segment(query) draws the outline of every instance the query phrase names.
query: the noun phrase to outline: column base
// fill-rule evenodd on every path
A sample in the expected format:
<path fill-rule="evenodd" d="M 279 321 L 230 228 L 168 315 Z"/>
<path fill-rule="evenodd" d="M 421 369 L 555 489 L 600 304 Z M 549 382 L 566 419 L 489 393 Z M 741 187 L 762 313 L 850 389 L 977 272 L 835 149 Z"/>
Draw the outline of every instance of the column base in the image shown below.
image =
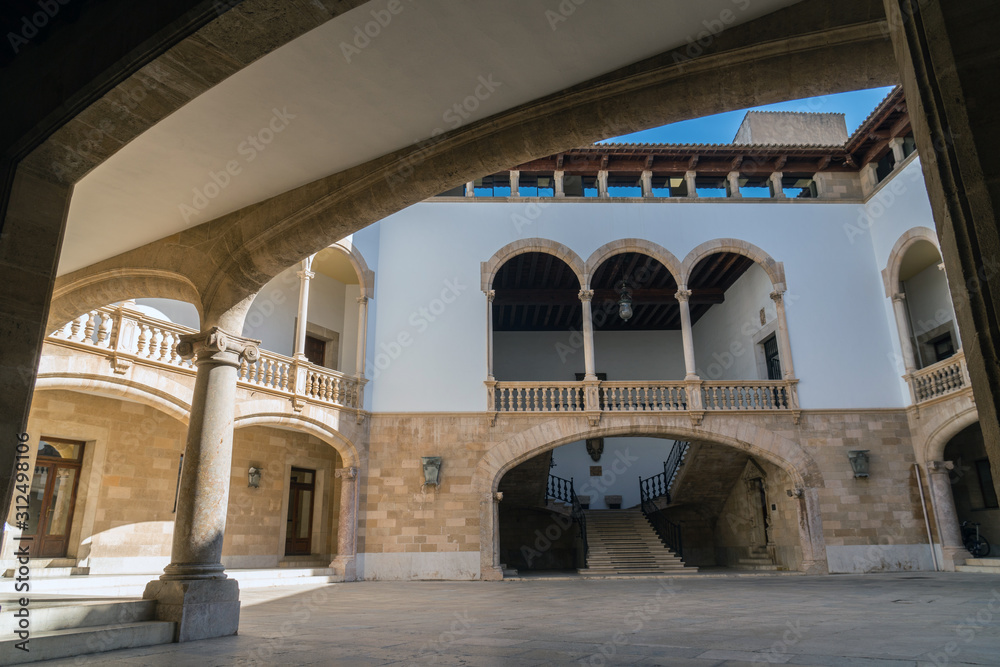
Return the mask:
<path fill-rule="evenodd" d="M 501 581 L 503 578 L 503 572 L 501 568 L 496 566 L 492 566 L 487 568 L 483 568 L 481 574 L 481 581 Z"/>
<path fill-rule="evenodd" d="M 174 642 L 182 642 L 234 635 L 238 632 L 240 609 L 238 581 L 232 579 L 170 580 L 155 580 L 148 583 L 142 598 L 157 600 L 156 619 L 175 623 Z"/>
<path fill-rule="evenodd" d="M 341 577 L 344 582 L 357 581 L 356 564 L 355 556 L 341 556 L 337 555 L 329 565 L 334 571 L 337 576 Z"/>
<path fill-rule="evenodd" d="M 956 566 L 965 564 L 966 560 L 972 557 L 969 551 L 963 546 L 943 546 L 941 549 L 941 561 L 940 566 L 942 571 L 947 571 L 954 572 Z"/>

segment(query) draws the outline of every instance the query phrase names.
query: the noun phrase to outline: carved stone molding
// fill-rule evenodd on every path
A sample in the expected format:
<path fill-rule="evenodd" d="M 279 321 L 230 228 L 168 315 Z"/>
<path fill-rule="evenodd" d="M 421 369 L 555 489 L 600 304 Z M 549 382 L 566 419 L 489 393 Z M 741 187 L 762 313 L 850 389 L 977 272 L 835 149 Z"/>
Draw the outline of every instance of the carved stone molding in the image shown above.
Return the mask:
<path fill-rule="evenodd" d="M 229 333 L 218 327 L 213 328 L 193 334 L 185 334 L 180 336 L 180 341 L 177 345 L 177 353 L 186 360 L 196 356 L 198 363 L 208 360 L 236 365 L 243 361 L 250 363 L 256 362 L 260 356 L 259 346 L 261 341 L 242 337 Z"/>
<path fill-rule="evenodd" d="M 348 467 L 335 470 L 334 474 L 336 478 L 347 480 L 356 480 L 358 476 L 359 471 L 357 467 Z"/>
<path fill-rule="evenodd" d="M 581 289 L 578 294 L 579 299 L 583 302 L 590 302 L 594 295 L 594 290 L 588 289 Z"/>

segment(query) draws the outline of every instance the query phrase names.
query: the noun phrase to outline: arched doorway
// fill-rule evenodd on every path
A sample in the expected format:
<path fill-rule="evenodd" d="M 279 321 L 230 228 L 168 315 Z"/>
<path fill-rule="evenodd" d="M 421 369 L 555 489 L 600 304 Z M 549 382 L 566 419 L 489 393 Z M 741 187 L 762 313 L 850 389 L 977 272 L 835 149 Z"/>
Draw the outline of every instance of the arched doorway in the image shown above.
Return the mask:
<path fill-rule="evenodd" d="M 822 535 L 817 488 L 819 476 L 814 463 L 797 445 L 756 429 L 742 429 L 743 440 L 724 434 L 694 431 L 652 418 L 615 418 L 603 420 L 601 427 L 562 435 L 540 446 L 538 437 L 555 435 L 552 425 L 539 426 L 496 445 L 479 466 L 473 483 L 491 486 L 490 502 L 483 506 L 482 554 L 484 578 L 498 578 L 500 564 L 511 566 L 519 552 L 530 555 L 545 568 L 580 569 L 579 551 L 587 547 L 574 543 L 585 529 L 588 545 L 593 539 L 593 513 L 631 510 L 651 524 L 670 523 L 679 528 L 679 544 L 673 544 L 657 529 L 657 535 L 688 567 L 826 572 L 826 554 Z M 661 443 L 655 454 L 636 457 L 632 452 L 608 460 L 614 475 L 589 475 L 592 440 L 603 438 L 607 457 L 613 441 Z M 585 525 L 573 527 L 562 517 L 572 516 L 572 501 L 589 500 Z M 656 488 L 649 498 L 639 487 L 640 481 L 659 475 L 670 481 L 667 491 Z M 688 443 L 680 465 L 667 471 L 675 442 Z M 520 517 L 531 515 L 538 526 L 524 520 L 515 532 L 507 533 Z M 569 484 L 576 498 L 559 497 L 559 490 Z M 508 509 L 503 507 L 512 488 L 516 495 Z M 617 480 L 632 493 L 615 493 Z M 555 551 L 547 555 L 538 545 Z M 623 515 L 622 525 L 631 525 Z M 550 472 L 550 461 L 557 466 Z"/>
<path fill-rule="evenodd" d="M 1000 553 L 1000 507 L 980 424 L 976 422 L 964 428 L 949 439 L 944 448 L 944 460 L 952 464 L 948 474 L 957 523 L 979 524 L 980 533 L 991 545 L 991 556 Z M 942 517 L 941 521 L 946 521 L 948 517 Z"/>

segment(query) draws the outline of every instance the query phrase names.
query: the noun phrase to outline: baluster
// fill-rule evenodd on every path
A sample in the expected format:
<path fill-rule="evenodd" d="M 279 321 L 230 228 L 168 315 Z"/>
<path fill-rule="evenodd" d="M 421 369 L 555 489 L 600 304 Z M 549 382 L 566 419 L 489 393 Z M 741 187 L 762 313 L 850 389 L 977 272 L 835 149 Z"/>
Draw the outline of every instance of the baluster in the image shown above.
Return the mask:
<path fill-rule="evenodd" d="M 342 381 L 340 378 L 336 378 L 334 381 L 333 401 L 338 403 L 342 402 Z"/>
<path fill-rule="evenodd" d="M 97 339 L 97 347 L 106 348 L 110 345 L 111 333 L 113 322 L 113 320 L 110 315 L 102 313 L 101 315 L 102 319 L 98 332 Z"/>
<path fill-rule="evenodd" d="M 93 344 L 93 336 L 96 326 L 98 311 L 92 311 L 88 314 L 84 329 L 84 334 L 82 342 L 89 344 Z"/>
<path fill-rule="evenodd" d="M 287 390 L 289 386 L 290 374 L 291 370 L 289 364 L 283 364 L 283 372 L 280 387 L 281 390 Z"/>
<path fill-rule="evenodd" d="M 161 346 L 163 339 L 163 331 L 157 327 L 151 325 L 150 328 L 151 336 L 149 345 L 148 358 L 152 361 L 158 360 L 161 350 Z"/>
<path fill-rule="evenodd" d="M 151 333 L 149 328 L 146 324 L 138 323 L 139 335 L 137 340 L 136 355 L 141 358 L 148 358 L 149 352 L 149 346 L 151 339 Z"/>

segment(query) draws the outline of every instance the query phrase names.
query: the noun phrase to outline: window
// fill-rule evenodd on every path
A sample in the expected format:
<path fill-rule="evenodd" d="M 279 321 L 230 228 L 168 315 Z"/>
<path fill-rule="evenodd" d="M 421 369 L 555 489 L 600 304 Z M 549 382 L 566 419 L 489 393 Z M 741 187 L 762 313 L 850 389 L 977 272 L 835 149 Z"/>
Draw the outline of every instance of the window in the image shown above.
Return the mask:
<path fill-rule="evenodd" d="M 975 463 L 981 489 L 984 506 L 986 508 L 1000 508 L 1000 504 L 996 493 L 989 460 L 984 458 L 976 460 Z"/>

